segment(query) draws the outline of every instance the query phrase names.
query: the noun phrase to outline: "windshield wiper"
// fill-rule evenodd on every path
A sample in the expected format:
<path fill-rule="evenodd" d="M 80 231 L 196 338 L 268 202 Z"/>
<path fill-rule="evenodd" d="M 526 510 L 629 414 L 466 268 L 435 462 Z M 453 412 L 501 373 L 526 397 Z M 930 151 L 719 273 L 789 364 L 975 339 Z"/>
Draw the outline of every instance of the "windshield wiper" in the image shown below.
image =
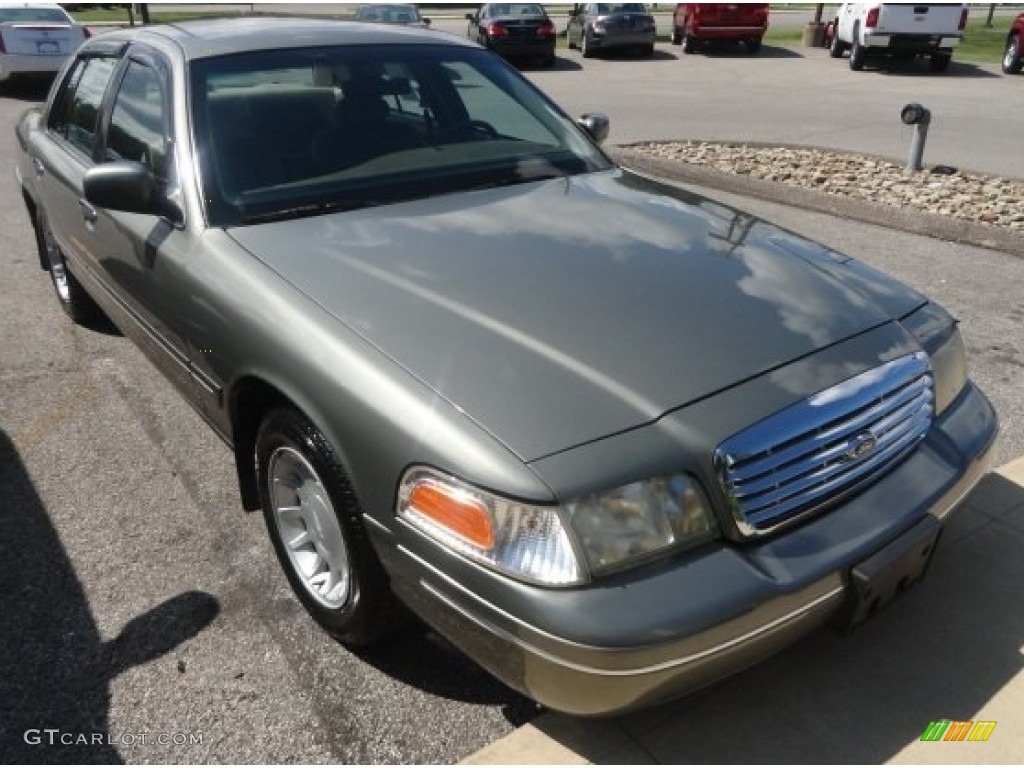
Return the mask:
<path fill-rule="evenodd" d="M 252 224 L 265 223 L 295 219 L 337 212 L 352 211 L 379 205 L 378 201 L 366 200 L 343 200 L 332 202 L 321 202 L 248 215 L 240 218 L 238 224 Z"/>
<path fill-rule="evenodd" d="M 519 175 L 510 175 L 459 188 L 458 191 L 475 191 L 503 187 L 568 177 L 571 174 L 561 173 L 541 173 L 527 176 Z"/>

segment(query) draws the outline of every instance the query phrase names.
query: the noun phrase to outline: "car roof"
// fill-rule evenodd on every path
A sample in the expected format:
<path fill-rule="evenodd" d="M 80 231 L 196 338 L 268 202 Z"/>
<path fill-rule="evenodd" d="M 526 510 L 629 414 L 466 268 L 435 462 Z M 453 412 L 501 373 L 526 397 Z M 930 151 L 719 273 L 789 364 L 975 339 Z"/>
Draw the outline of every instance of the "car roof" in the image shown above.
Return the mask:
<path fill-rule="evenodd" d="M 29 3 L 0 3 L 0 10 L 26 9 L 30 8 L 35 9 L 53 10 L 56 9 L 61 10 L 67 13 L 66 10 L 57 4 L 37 3 Z"/>
<path fill-rule="evenodd" d="M 189 60 L 260 50 L 345 45 L 382 45 L 435 44 L 473 47 L 469 41 L 448 33 L 396 26 L 372 25 L 351 21 L 339 21 L 321 18 L 252 16 L 244 17 L 206 19 L 145 27 L 97 36 L 94 40 L 134 39 L 141 42 L 156 37 L 176 43 Z"/>

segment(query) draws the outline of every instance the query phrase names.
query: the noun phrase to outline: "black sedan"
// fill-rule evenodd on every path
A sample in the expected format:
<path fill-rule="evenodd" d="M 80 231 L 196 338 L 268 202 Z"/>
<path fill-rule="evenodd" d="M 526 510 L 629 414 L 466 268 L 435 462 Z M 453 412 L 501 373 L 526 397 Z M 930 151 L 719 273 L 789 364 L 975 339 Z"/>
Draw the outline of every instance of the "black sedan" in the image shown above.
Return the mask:
<path fill-rule="evenodd" d="M 468 35 L 470 39 L 508 59 L 538 58 L 548 67 L 555 63 L 556 28 L 542 5 L 534 3 L 499 3 L 483 5 L 476 13 L 466 14 L 469 22 Z"/>

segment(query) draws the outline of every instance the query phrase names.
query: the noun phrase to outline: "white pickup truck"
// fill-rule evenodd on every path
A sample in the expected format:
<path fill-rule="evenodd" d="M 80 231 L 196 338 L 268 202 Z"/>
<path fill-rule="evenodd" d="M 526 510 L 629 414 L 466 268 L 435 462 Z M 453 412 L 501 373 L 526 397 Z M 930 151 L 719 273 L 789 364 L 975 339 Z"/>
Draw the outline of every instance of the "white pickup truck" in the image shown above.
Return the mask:
<path fill-rule="evenodd" d="M 930 67 L 933 72 L 944 72 L 949 65 L 953 50 L 962 41 L 968 13 L 966 4 L 942 3 L 921 4 L 907 3 L 855 3 L 842 3 L 833 24 L 829 49 L 832 58 L 840 58 L 846 50 L 850 51 L 849 65 L 852 70 L 862 70 L 869 55 L 882 54 L 903 57 L 925 55 L 930 57 Z"/>

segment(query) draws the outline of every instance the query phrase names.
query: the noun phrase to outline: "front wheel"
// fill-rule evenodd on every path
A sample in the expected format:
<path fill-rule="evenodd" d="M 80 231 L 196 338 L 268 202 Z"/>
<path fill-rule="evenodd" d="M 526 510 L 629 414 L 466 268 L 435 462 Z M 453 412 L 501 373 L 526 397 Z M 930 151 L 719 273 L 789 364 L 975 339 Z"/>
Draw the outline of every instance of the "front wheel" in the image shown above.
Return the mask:
<path fill-rule="evenodd" d="M 839 38 L 838 33 L 838 21 L 834 22 L 833 31 L 829 47 L 829 55 L 833 58 L 841 58 L 845 51 L 845 46 Z"/>
<path fill-rule="evenodd" d="M 42 262 L 48 270 L 59 302 L 63 310 L 75 323 L 82 324 L 93 321 L 101 315 L 101 311 L 72 273 L 68 270 L 64 255 L 57 243 L 41 209 L 34 224 L 36 242 Z"/>
<path fill-rule="evenodd" d="M 287 407 L 270 412 L 257 433 L 255 456 L 261 504 L 271 542 L 292 589 L 307 611 L 330 634 L 348 645 L 367 645 L 390 633 L 402 612 L 366 532 L 358 499 L 339 458 L 321 431 L 300 413 Z"/>
<path fill-rule="evenodd" d="M 746 45 L 747 51 L 751 54 L 756 54 L 760 51 L 762 44 L 762 40 L 758 38 L 751 38 L 746 41 Z"/>
<path fill-rule="evenodd" d="M 1020 36 L 1015 34 L 1010 37 L 1007 44 L 1002 61 L 1002 71 L 1007 74 L 1019 74 L 1024 68 L 1024 61 L 1022 58 L 1020 44 Z"/>

